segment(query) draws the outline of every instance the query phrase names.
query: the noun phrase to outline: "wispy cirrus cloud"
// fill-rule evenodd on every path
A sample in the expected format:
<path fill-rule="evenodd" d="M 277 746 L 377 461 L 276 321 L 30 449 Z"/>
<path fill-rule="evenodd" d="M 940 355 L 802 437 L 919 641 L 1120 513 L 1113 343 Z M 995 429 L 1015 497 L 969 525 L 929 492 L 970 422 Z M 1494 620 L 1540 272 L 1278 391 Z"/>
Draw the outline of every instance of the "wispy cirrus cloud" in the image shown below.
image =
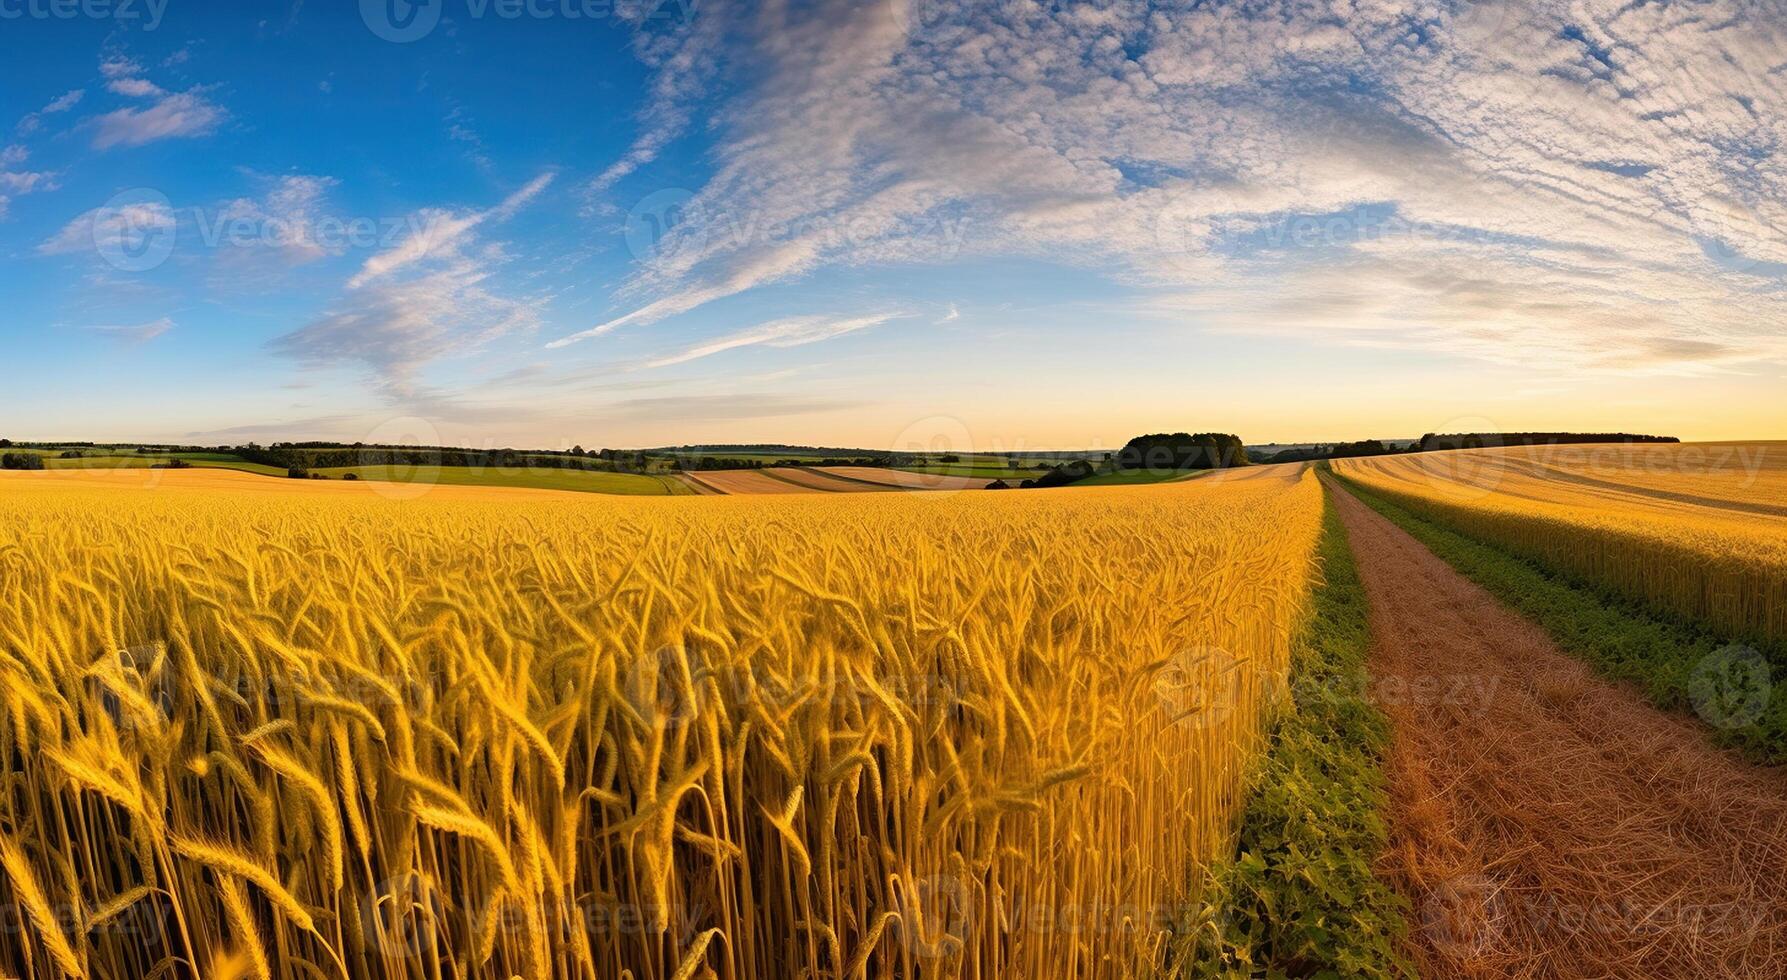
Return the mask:
<path fill-rule="evenodd" d="M 95 121 L 96 130 L 92 143 L 95 149 L 103 150 L 118 147 L 131 147 L 171 138 L 189 138 L 207 135 L 227 118 L 227 112 L 195 90 L 164 95 L 148 108 L 124 108 L 99 116 Z"/>
<path fill-rule="evenodd" d="M 496 287 L 493 277 L 507 257 L 499 243 L 479 243 L 474 229 L 510 218 L 551 184 L 552 174 L 540 175 L 491 209 L 459 212 L 427 208 L 410 218 L 410 233 L 395 245 L 368 258 L 328 310 L 307 325 L 273 339 L 270 349 L 310 367 L 358 366 L 370 372 L 382 392 L 399 400 L 426 397 L 428 389 L 416 381 L 417 372 L 431 360 L 476 348 L 500 336 L 537 327 L 541 299 L 515 297 Z"/>
<path fill-rule="evenodd" d="M 165 139 L 199 137 L 213 132 L 229 115 L 224 109 L 207 99 L 202 90 L 195 88 L 180 92 L 169 92 L 144 77 L 142 65 L 129 57 L 114 55 L 102 60 L 100 70 L 110 92 L 130 98 L 154 100 L 146 107 L 125 107 L 99 116 L 92 121 L 95 128 L 92 144 L 95 149 L 138 146 Z"/>
<path fill-rule="evenodd" d="M 42 255 L 64 255 L 96 250 L 102 253 L 132 250 L 146 239 L 174 232 L 177 226 L 177 217 L 170 205 L 152 200 L 114 206 L 110 205 L 92 209 L 71 220 L 56 234 L 38 245 L 35 251 Z"/>
<path fill-rule="evenodd" d="M 99 325 L 82 328 L 90 332 L 102 335 L 129 346 L 140 346 L 165 334 L 175 328 L 175 322 L 169 317 L 164 317 L 146 323 L 131 325 Z"/>
<path fill-rule="evenodd" d="M 349 288 L 358 288 L 426 259 L 455 252 L 477 227 L 490 220 L 501 221 L 510 217 L 548 187 L 555 177 L 551 172 L 537 177 L 489 210 L 456 212 L 444 209 L 426 209 L 418 214 L 413 226 L 417 229 L 395 246 L 368 259 L 348 284 Z"/>
<path fill-rule="evenodd" d="M 707 340 L 682 350 L 649 360 L 645 367 L 658 368 L 681 364 L 728 351 L 753 346 L 788 348 L 817 343 L 878 326 L 903 315 L 895 313 L 882 313 L 855 317 L 811 316 L 784 318 Z"/>
<path fill-rule="evenodd" d="M 864 404 L 857 400 L 815 398 L 784 394 L 743 392 L 723 395 L 681 395 L 627 399 L 605 405 L 601 411 L 604 416 L 615 420 L 671 422 L 777 418 L 841 411 Z"/>
<path fill-rule="evenodd" d="M 42 108 L 21 118 L 16 127 L 17 132 L 21 135 L 30 135 L 42 127 L 43 117 L 69 111 L 82 100 L 85 94 L 84 89 L 73 89 L 53 100 Z"/>

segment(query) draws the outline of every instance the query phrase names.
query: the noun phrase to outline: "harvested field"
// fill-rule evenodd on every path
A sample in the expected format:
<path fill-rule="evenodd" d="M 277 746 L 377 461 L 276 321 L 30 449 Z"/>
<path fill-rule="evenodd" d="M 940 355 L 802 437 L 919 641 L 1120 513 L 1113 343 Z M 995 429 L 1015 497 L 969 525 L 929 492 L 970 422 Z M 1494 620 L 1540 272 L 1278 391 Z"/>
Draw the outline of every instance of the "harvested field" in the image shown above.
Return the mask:
<path fill-rule="evenodd" d="M 976 490 L 985 488 L 993 480 L 987 479 L 912 472 L 874 467 L 827 467 L 817 471 L 833 477 L 858 481 L 881 486 L 911 490 Z"/>
<path fill-rule="evenodd" d="M 839 478 L 828 475 L 826 470 L 794 467 L 779 467 L 761 471 L 767 475 L 817 491 L 836 493 L 887 492 L 896 488 L 871 485 L 863 482 Z"/>
<path fill-rule="evenodd" d="M 1413 946 L 1424 977 L 1778 977 L 1787 971 L 1787 778 L 1712 747 L 1694 723 L 1650 708 L 1636 692 L 1597 679 L 1532 623 L 1512 613 L 1401 530 L 1348 494 L 1335 493 L 1372 606 L 1373 690 L 1397 732 L 1386 767 L 1391 789 L 1391 847 L 1382 865 L 1412 903 Z"/>
<path fill-rule="evenodd" d="M 701 485 L 718 494 L 733 495 L 778 495 L 823 493 L 824 491 L 779 479 L 756 470 L 718 470 L 714 471 L 690 471 L 683 474 L 688 480 Z"/>

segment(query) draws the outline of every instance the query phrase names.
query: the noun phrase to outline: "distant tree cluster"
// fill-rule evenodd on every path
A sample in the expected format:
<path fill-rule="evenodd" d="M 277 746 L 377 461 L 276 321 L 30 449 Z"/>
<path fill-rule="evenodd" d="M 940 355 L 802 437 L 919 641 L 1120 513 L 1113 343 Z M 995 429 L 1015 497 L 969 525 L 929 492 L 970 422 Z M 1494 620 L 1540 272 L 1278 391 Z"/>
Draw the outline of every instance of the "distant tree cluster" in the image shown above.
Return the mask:
<path fill-rule="evenodd" d="M 753 469 L 780 466 L 826 467 L 831 466 L 882 467 L 890 465 L 889 457 L 866 456 L 856 457 L 792 458 L 771 461 L 761 458 L 745 458 L 679 454 L 668 457 L 671 469 L 685 471 L 715 471 Z"/>
<path fill-rule="evenodd" d="M 0 456 L 0 469 L 11 470 L 44 470 L 45 466 L 42 456 L 34 453 L 14 452 L 8 452 Z"/>
<path fill-rule="evenodd" d="M 1045 488 L 1063 486 L 1094 476 L 1097 470 L 1092 463 L 1086 460 L 1075 460 L 1049 468 L 1039 477 L 1023 480 L 1020 486 L 1027 488 Z"/>
<path fill-rule="evenodd" d="M 1132 439 L 1115 455 L 1114 466 L 1118 471 L 1149 470 L 1189 470 L 1225 468 L 1247 464 L 1244 444 L 1237 435 L 1220 433 L 1200 433 L 1194 435 L 1180 432 L 1143 435 Z"/>
<path fill-rule="evenodd" d="M 275 468 L 315 469 L 364 466 L 449 467 L 500 469 L 544 468 L 607 472 L 634 470 L 643 471 L 647 464 L 643 453 L 604 451 L 591 455 L 579 447 L 566 451 L 527 451 L 508 448 L 483 450 L 449 447 L 397 446 L 327 443 L 278 443 L 266 448 L 252 443 L 230 448 L 226 451 L 246 460 Z"/>
<path fill-rule="evenodd" d="M 1372 439 L 1289 449 L 1258 458 L 1257 462 L 1272 464 L 1324 459 L 1353 458 L 1386 455 L 1417 451 L 1416 444 L 1412 443 L 1405 449 L 1387 446 L 1379 440 Z"/>
<path fill-rule="evenodd" d="M 1680 443 L 1676 437 L 1612 433 L 1526 432 L 1522 433 L 1499 433 L 1425 434 L 1417 445 L 1419 451 L 1427 451 L 1515 446 L 1604 443 L 1646 443 L 1661 444 Z"/>

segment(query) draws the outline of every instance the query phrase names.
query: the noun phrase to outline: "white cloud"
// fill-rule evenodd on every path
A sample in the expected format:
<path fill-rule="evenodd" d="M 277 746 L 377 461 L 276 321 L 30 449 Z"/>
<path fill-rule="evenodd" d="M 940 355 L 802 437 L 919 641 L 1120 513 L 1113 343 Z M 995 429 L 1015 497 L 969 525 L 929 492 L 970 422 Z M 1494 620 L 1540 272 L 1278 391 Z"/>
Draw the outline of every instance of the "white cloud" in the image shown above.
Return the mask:
<path fill-rule="evenodd" d="M 340 253 L 345 243 L 320 232 L 318 225 L 328 217 L 325 208 L 327 193 L 339 183 L 335 178 L 310 175 L 287 175 L 275 178 L 258 177 L 270 185 L 260 198 L 240 198 L 222 204 L 211 218 L 214 226 L 200 230 L 213 246 L 229 241 L 251 247 L 224 250 L 225 262 L 255 262 L 257 256 L 271 255 L 282 268 L 301 265 Z"/>
<path fill-rule="evenodd" d="M 102 253 L 128 252 L 146 239 L 175 230 L 177 222 L 175 213 L 169 206 L 156 202 L 139 202 L 116 206 L 107 206 L 93 209 L 73 219 L 54 236 L 38 245 L 36 252 L 45 255 L 64 255 L 98 249 Z"/>
<path fill-rule="evenodd" d="M 19 145 L 9 145 L 0 150 L 0 219 L 4 219 L 8 214 L 12 197 L 55 189 L 55 175 L 43 172 L 13 171 L 9 169 L 25 162 L 29 156 L 27 149 Z"/>
<path fill-rule="evenodd" d="M 415 373 L 430 360 L 469 349 L 508 333 L 535 327 L 539 313 L 533 304 L 496 295 L 486 284 L 490 274 L 484 263 L 463 255 L 444 262 L 422 275 L 348 291 L 320 317 L 301 328 L 275 339 L 271 349 L 315 368 L 355 364 L 369 369 L 390 394 L 413 394 Z"/>
<path fill-rule="evenodd" d="M 22 117 L 17 125 L 17 131 L 27 136 L 41 128 L 43 116 L 66 112 L 80 102 L 85 93 L 83 89 L 74 89 L 58 97 L 36 112 Z"/>
<path fill-rule="evenodd" d="M 0 172 L 0 191 L 10 194 L 26 194 L 51 188 L 53 175 L 41 172 Z"/>
<path fill-rule="evenodd" d="M 642 61 L 655 70 L 645 106 L 639 114 L 643 129 L 625 154 L 584 185 L 584 195 L 593 202 L 621 180 L 653 160 L 686 129 L 692 116 L 692 106 L 720 70 L 726 22 L 725 18 L 697 16 L 692 24 L 666 34 L 656 31 L 648 20 L 634 36 L 635 50 Z M 593 205 L 585 210 L 591 214 L 603 210 Z"/>
<path fill-rule="evenodd" d="M 348 283 L 349 288 L 358 288 L 428 258 L 455 252 L 474 230 L 488 219 L 507 220 L 545 189 L 553 180 L 553 173 L 538 176 L 490 210 L 455 213 L 440 209 L 425 209 L 417 214 L 411 224 L 413 230 L 397 245 L 368 259 L 360 271 Z"/>
<path fill-rule="evenodd" d="M 1694 372 L 1780 355 L 1787 304 L 1787 166 L 1773 149 L 1787 139 L 1787 25 L 1750 0 L 1708 0 L 1693 7 L 1600 0 L 1444 4 L 1407 0 L 1344 5 L 1285 0 L 1154 10 L 1143 4 L 880 5 L 826 0 L 797 9 L 703 6 L 700 17 L 731 43 L 713 60 L 750 85 L 718 108 L 717 172 L 684 208 L 689 215 L 642 263 L 623 291 L 637 306 L 557 344 L 671 317 L 717 299 L 829 266 L 946 261 L 959 255 L 1019 255 L 1090 265 L 1163 298 L 1196 326 L 1289 332 L 1477 357 L 1534 357 L 1565 370 L 1624 364 Z"/>
<path fill-rule="evenodd" d="M 766 346 L 774 348 L 788 348 L 820 342 L 880 325 L 901 314 L 884 313 L 857 317 L 810 316 L 781 319 L 711 339 L 678 352 L 652 359 L 645 366 L 652 368 L 672 366 L 731 350 L 751 346 Z"/>
<path fill-rule="evenodd" d="M 171 318 L 163 317 L 156 320 L 141 324 L 122 326 L 89 326 L 86 330 L 107 336 L 121 343 L 132 346 L 141 345 L 161 336 L 174 328 L 175 324 Z"/>
<path fill-rule="evenodd" d="M 53 114 L 67 111 L 80 102 L 84 95 L 84 89 L 74 89 L 53 100 L 40 111 L 41 114 Z"/>
<path fill-rule="evenodd" d="M 114 93 L 130 97 L 144 98 L 161 96 L 166 93 L 158 86 L 142 78 L 116 78 L 108 82 L 107 88 Z"/>
<path fill-rule="evenodd" d="M 123 56 L 111 56 L 102 61 L 99 67 L 101 75 L 108 79 L 126 78 L 141 75 L 143 70 L 140 64 L 134 60 Z"/>
<path fill-rule="evenodd" d="M 344 292 L 321 317 L 272 341 L 272 350 L 312 367 L 357 366 L 370 370 L 383 392 L 396 399 L 442 401 L 416 379 L 423 366 L 435 359 L 474 350 L 499 337 L 537 328 L 542 299 L 507 296 L 492 285 L 493 274 L 506 258 L 500 245 L 479 243 L 474 231 L 489 219 L 505 220 L 534 198 L 552 181 L 550 174 L 539 176 L 490 210 L 458 213 L 428 208 L 410 217 L 411 234 L 398 244 L 368 259 L 347 283 Z"/>
<path fill-rule="evenodd" d="M 224 109 L 206 99 L 195 90 L 166 95 L 145 109 L 124 108 L 99 116 L 95 121 L 97 129 L 93 141 L 94 148 L 103 150 L 119 146 L 137 146 L 163 139 L 200 137 L 209 134 L 228 116 Z"/>

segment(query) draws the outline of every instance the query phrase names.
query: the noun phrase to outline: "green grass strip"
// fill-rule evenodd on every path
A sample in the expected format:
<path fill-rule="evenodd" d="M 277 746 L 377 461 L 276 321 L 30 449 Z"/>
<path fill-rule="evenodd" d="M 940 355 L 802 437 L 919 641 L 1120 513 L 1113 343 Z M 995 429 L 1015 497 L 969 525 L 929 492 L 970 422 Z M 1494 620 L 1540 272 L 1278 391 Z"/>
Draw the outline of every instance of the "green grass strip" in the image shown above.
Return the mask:
<path fill-rule="evenodd" d="M 1292 648 L 1291 697 L 1275 723 L 1263 759 L 1250 778 L 1236 860 L 1213 868 L 1213 894 L 1187 966 L 1191 977 L 1413 977 L 1413 970 L 1398 949 L 1407 931 L 1404 900 L 1374 874 L 1373 864 L 1386 848 L 1384 753 L 1391 735 L 1388 720 L 1367 700 L 1368 604 L 1337 510 L 1327 503 L 1319 549 L 1322 568 L 1311 615 Z"/>
<path fill-rule="evenodd" d="M 1417 539 L 1459 572 L 1543 628 L 1567 652 L 1591 665 L 1606 678 L 1635 684 L 1651 702 L 1663 710 L 1692 712 L 1703 721 L 1714 740 L 1761 762 L 1787 762 L 1787 677 L 1777 656 L 1771 672 L 1768 655 L 1731 642 L 1693 625 L 1667 619 L 1636 603 L 1572 581 L 1548 569 L 1415 514 L 1351 480 L 1335 475 L 1355 496 Z"/>

